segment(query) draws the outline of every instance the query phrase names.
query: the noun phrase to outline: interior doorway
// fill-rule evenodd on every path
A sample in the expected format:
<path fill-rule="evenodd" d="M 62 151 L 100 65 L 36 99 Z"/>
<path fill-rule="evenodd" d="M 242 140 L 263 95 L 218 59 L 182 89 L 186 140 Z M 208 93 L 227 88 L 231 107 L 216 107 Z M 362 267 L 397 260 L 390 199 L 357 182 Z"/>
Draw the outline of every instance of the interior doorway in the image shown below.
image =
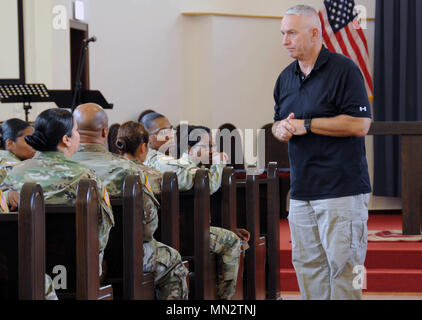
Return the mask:
<path fill-rule="evenodd" d="M 71 52 L 70 56 L 71 58 L 71 89 L 74 91 L 77 74 L 79 62 L 81 55 L 81 51 L 83 44 L 83 40 L 89 38 L 88 24 L 78 21 L 70 20 L 69 27 L 70 25 L 70 48 Z M 89 49 L 88 49 L 82 71 L 81 79 L 82 85 L 81 90 L 89 90 Z"/>

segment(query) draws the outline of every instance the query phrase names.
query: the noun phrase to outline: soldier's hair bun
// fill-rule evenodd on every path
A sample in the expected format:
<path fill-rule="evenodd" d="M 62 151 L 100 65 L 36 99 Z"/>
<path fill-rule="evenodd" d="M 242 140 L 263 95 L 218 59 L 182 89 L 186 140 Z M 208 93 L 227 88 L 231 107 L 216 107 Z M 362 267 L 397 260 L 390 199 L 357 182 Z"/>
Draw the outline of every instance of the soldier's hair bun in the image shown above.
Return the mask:
<path fill-rule="evenodd" d="M 25 142 L 29 145 L 34 149 L 40 151 L 46 151 L 52 146 L 49 146 L 49 142 L 47 137 L 43 132 L 39 131 L 35 131 L 32 135 L 25 137 Z"/>
<path fill-rule="evenodd" d="M 129 140 L 127 137 L 119 137 L 116 141 L 116 146 L 119 150 L 121 154 L 124 154 L 129 152 L 130 141 Z"/>
<path fill-rule="evenodd" d="M 56 108 L 48 109 L 42 112 L 37 118 L 34 125 L 35 132 L 32 135 L 25 137 L 25 142 L 37 151 L 57 151 L 57 147 L 59 143 L 65 135 L 71 138 L 74 123 L 72 114 L 67 110 Z"/>
<path fill-rule="evenodd" d="M 143 125 L 139 123 L 133 121 L 129 121 L 122 124 L 119 129 L 117 136 L 116 145 L 122 155 L 126 153 L 133 155 L 135 155 L 136 151 L 140 145 L 144 143 L 148 143 L 149 135 L 147 131 Z"/>

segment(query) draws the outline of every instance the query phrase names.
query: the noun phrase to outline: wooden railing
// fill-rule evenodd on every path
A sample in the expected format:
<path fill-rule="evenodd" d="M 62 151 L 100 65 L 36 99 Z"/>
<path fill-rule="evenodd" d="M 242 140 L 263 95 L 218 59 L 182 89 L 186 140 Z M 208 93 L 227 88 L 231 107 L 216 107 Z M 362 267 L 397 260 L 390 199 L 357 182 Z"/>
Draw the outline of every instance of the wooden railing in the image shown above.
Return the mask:
<path fill-rule="evenodd" d="M 401 173 L 402 195 L 402 226 L 404 235 L 417 235 L 421 234 L 422 198 L 422 162 L 421 158 L 422 152 L 422 122 L 373 122 L 368 135 L 399 135 L 401 146 Z"/>

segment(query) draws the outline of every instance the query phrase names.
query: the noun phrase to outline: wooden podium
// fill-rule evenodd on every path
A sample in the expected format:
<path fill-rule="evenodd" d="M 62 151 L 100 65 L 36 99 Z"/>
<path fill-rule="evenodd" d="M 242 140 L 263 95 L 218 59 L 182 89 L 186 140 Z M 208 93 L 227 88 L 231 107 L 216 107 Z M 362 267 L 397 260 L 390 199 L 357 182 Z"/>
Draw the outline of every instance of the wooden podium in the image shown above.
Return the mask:
<path fill-rule="evenodd" d="M 402 187 L 402 215 L 403 235 L 421 235 L 422 207 L 422 122 L 373 122 L 368 135 L 399 135 L 401 146 L 401 171 L 402 175 L 401 179 Z"/>

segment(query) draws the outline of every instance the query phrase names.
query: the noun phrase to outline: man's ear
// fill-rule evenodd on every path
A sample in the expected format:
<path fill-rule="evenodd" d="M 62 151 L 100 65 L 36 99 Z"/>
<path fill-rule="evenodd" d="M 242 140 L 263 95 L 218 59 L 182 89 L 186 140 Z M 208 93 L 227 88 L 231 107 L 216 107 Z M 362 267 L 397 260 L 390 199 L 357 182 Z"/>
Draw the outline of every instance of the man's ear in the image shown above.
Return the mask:
<path fill-rule="evenodd" d="M 106 127 L 102 129 L 101 135 L 103 138 L 107 138 L 108 136 L 109 129 Z"/>
<path fill-rule="evenodd" d="M 141 147 L 141 150 L 142 154 L 146 153 L 147 149 L 148 151 L 148 147 L 147 143 L 142 143 L 140 147 Z"/>
<path fill-rule="evenodd" d="M 312 37 L 314 41 L 315 39 L 315 41 L 319 39 L 320 39 L 320 32 L 318 28 L 313 28 L 312 31 Z"/>

